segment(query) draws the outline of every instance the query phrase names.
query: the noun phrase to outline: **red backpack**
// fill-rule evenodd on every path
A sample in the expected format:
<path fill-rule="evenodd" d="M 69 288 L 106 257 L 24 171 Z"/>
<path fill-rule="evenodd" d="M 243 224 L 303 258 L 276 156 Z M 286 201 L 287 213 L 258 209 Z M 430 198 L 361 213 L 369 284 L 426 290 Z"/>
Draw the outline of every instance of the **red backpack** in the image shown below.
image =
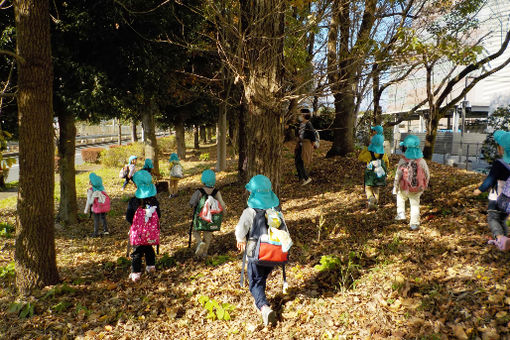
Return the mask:
<path fill-rule="evenodd" d="M 399 166 L 399 170 L 403 173 L 399 183 L 401 191 L 416 192 L 422 191 L 427 188 L 428 184 L 425 172 L 419 164 L 421 159 L 411 159 L 411 160 L 404 158 L 405 161 L 406 162 Z"/>
<path fill-rule="evenodd" d="M 94 200 L 92 206 L 92 212 L 97 214 L 102 213 L 106 213 L 110 211 L 111 207 L 110 197 L 107 195 L 105 191 L 102 191 L 102 194 L 106 197 L 104 202 L 102 203 L 99 202 L 97 196 Z"/>
<path fill-rule="evenodd" d="M 159 245 L 160 228 L 159 225 L 159 216 L 155 210 L 146 223 L 145 218 L 146 210 L 139 206 L 135 213 L 131 227 L 129 232 L 130 238 L 130 244 L 134 246 L 141 245 Z"/>

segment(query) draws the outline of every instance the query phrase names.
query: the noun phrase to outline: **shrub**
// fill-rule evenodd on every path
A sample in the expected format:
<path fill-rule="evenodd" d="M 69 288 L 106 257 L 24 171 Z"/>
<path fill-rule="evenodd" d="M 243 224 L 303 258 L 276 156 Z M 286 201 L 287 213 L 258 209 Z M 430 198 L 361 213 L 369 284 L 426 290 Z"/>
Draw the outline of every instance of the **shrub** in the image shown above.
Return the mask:
<path fill-rule="evenodd" d="M 172 150 L 176 149 L 176 143 L 175 136 L 169 136 L 165 137 L 162 137 L 157 140 L 159 153 L 160 157 L 162 157 L 166 154 L 170 154 Z"/>
<path fill-rule="evenodd" d="M 105 150 L 101 154 L 101 162 L 103 166 L 110 167 L 121 167 L 127 163 L 128 159 L 131 155 L 135 155 L 139 157 L 139 159 L 143 158 L 145 154 L 144 145 L 141 143 L 132 143 L 131 145 L 119 146 Z"/>
<path fill-rule="evenodd" d="M 121 147 L 121 145 L 115 144 L 111 145 L 108 147 L 111 149 Z"/>
<path fill-rule="evenodd" d="M 101 148 L 86 148 L 81 150 L 81 153 L 83 161 L 89 163 L 98 163 L 101 155 L 101 152 L 105 149 Z"/>
<path fill-rule="evenodd" d="M 208 161 L 210 157 L 210 154 L 208 153 L 201 153 L 199 157 L 199 160 L 202 161 Z"/>
<path fill-rule="evenodd" d="M 510 128 L 510 105 L 506 107 L 500 107 L 495 110 L 488 118 L 487 124 L 489 128 L 495 131 L 499 129 L 506 131 Z M 481 152 L 484 160 L 490 164 L 500 157 L 497 150 L 497 144 L 494 140 L 493 133 L 489 133 L 486 138 L 481 149 Z"/>

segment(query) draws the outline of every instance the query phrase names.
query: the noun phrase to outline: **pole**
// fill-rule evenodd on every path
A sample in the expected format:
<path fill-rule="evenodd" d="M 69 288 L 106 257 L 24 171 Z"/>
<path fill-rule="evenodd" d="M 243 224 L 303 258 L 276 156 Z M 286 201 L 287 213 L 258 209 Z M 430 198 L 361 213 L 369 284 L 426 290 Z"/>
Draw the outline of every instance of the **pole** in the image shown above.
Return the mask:
<path fill-rule="evenodd" d="M 469 149 L 470 145 L 468 143 L 467 145 L 466 154 L 465 169 L 468 170 L 469 160 Z"/>

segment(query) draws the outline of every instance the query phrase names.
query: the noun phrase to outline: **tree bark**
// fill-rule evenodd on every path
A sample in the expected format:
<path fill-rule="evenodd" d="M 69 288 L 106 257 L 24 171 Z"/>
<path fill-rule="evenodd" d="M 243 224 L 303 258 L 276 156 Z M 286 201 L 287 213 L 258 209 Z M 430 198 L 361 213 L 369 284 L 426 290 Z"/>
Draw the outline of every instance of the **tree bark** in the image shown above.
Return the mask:
<path fill-rule="evenodd" d="M 213 135 L 212 131 L 212 127 L 211 126 L 207 126 L 206 128 L 207 142 L 208 143 L 212 143 L 212 135 Z"/>
<path fill-rule="evenodd" d="M 137 123 L 134 119 L 131 123 L 131 139 L 133 143 L 138 142 L 137 129 Z"/>
<path fill-rule="evenodd" d="M 372 68 L 373 90 L 373 125 L 380 125 L 382 120 L 382 109 L 380 105 L 380 99 L 381 95 L 380 88 L 380 71 L 379 67 L 377 63 L 375 63 Z"/>
<path fill-rule="evenodd" d="M 203 144 L 206 144 L 207 142 L 206 130 L 206 126 L 205 125 L 201 125 L 203 126 L 200 126 L 200 139 Z"/>
<path fill-rule="evenodd" d="M 185 133 L 184 124 L 182 117 L 177 117 L 175 124 L 176 135 L 177 153 L 180 159 L 183 161 L 186 157 Z"/>
<path fill-rule="evenodd" d="M 18 60 L 18 95 L 17 100 L 19 124 L 19 158 L 20 174 L 17 209 L 18 217 L 15 252 L 16 285 L 20 293 L 24 295 L 29 294 L 33 288 L 59 283 L 59 277 L 57 269 L 54 236 L 54 156 L 52 92 L 52 80 L 53 76 L 51 54 L 49 0 L 15 0 L 14 5 L 16 28 L 17 53 L 23 61 Z"/>
<path fill-rule="evenodd" d="M 227 107 L 226 102 L 220 106 L 219 113 L 217 128 L 217 162 L 216 167 L 217 171 L 224 171 L 226 168 L 226 133 L 227 129 L 226 127 Z"/>
<path fill-rule="evenodd" d="M 423 151 L 424 159 L 431 160 L 434 152 L 435 144 L 437 133 L 437 131 L 439 124 L 440 115 L 437 106 L 432 106 L 430 113 L 426 119 L 427 130 L 425 138 L 425 145 Z"/>
<path fill-rule="evenodd" d="M 199 139 L 199 127 L 196 125 L 195 124 L 193 128 L 194 136 L 194 149 L 198 150 L 200 148 Z"/>
<path fill-rule="evenodd" d="M 238 151 L 238 180 L 241 184 L 247 182 L 246 160 L 247 150 L 246 121 L 247 108 L 244 100 L 243 99 L 238 111 L 238 135 L 237 139 Z"/>
<path fill-rule="evenodd" d="M 58 151 L 59 163 L 60 185 L 60 198 L 58 218 L 61 224 L 66 225 L 71 225 L 77 222 L 77 208 L 75 177 L 75 149 L 76 129 L 73 116 L 64 112 L 58 115 L 59 127 Z"/>
<path fill-rule="evenodd" d="M 142 122 L 145 133 L 145 138 L 144 142 L 145 146 L 145 158 L 152 159 L 154 168 L 153 169 L 154 174 L 159 175 L 159 162 L 157 141 L 155 132 L 154 111 L 156 110 L 155 105 L 152 101 L 147 101 L 142 108 Z"/>
<path fill-rule="evenodd" d="M 241 0 L 241 19 L 243 31 L 248 36 L 245 40 L 246 80 L 243 88 L 248 110 L 246 129 L 247 143 L 250 147 L 250 151 L 247 155 L 247 175 L 251 177 L 258 174 L 262 174 L 270 178 L 275 192 L 279 193 L 280 181 L 280 160 L 283 142 L 284 117 L 280 102 L 283 64 L 284 8 L 285 4 L 282 0 Z"/>

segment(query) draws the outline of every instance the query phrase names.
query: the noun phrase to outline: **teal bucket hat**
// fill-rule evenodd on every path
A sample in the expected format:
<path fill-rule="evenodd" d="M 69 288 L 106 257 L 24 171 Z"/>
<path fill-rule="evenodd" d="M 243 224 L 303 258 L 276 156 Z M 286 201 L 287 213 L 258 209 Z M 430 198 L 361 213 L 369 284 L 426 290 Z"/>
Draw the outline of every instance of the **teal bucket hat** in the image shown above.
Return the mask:
<path fill-rule="evenodd" d="M 279 200 L 275 193 L 272 190 L 272 185 L 270 179 L 263 175 L 257 175 L 252 177 L 245 187 L 250 193 L 247 203 L 250 208 L 259 209 L 268 209 L 273 208 L 279 206 Z"/>
<path fill-rule="evenodd" d="M 151 159 L 145 159 L 144 165 L 143 168 L 153 169 L 154 168 L 153 163 Z"/>
<path fill-rule="evenodd" d="M 214 171 L 213 171 L 209 169 L 204 171 L 203 170 L 201 177 L 201 181 L 205 186 L 213 188 L 215 185 L 216 180 Z"/>
<path fill-rule="evenodd" d="M 381 125 L 377 125 L 372 127 L 371 126 L 371 130 L 372 130 L 376 131 L 377 135 L 383 135 L 383 127 Z"/>
<path fill-rule="evenodd" d="M 173 153 L 170 155 L 169 162 L 178 162 L 179 160 L 179 158 L 177 154 L 175 153 Z"/>
<path fill-rule="evenodd" d="M 502 130 L 498 130 L 494 132 L 493 136 L 496 143 L 502 147 L 504 151 L 503 155 L 503 159 L 506 163 L 510 163 L 510 132 L 506 132 Z"/>
<path fill-rule="evenodd" d="M 385 153 L 383 145 L 384 141 L 384 137 L 382 135 L 378 134 L 372 137 L 370 145 L 368 146 L 368 150 L 378 154 L 383 154 Z"/>
<path fill-rule="evenodd" d="M 152 177 L 150 173 L 146 171 L 137 171 L 133 176 L 133 180 L 137 187 L 135 194 L 136 197 L 140 199 L 151 197 L 156 195 L 157 193 L 155 185 L 152 182 Z"/>
<path fill-rule="evenodd" d="M 89 174 L 89 179 L 92 186 L 93 191 L 104 191 L 104 187 L 102 182 L 102 178 L 94 173 L 95 172 L 93 172 Z"/>
<path fill-rule="evenodd" d="M 135 159 L 137 159 L 137 156 L 133 155 L 129 157 L 128 163 L 131 164 L 131 162 Z"/>
<path fill-rule="evenodd" d="M 403 142 L 400 142 L 400 146 L 405 146 L 406 150 L 404 156 L 408 159 L 416 159 L 423 158 L 423 154 L 422 151 L 420 147 L 420 138 L 414 135 L 408 135 L 404 140 Z"/>

